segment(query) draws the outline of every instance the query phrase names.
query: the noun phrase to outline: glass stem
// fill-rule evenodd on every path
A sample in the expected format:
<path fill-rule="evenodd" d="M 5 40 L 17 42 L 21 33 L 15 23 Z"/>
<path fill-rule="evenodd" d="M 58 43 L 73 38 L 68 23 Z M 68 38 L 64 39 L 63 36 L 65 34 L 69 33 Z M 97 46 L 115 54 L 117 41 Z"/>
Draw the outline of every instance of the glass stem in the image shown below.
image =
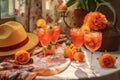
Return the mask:
<path fill-rule="evenodd" d="M 44 58 L 46 54 L 46 49 L 45 51 L 46 47 L 47 46 L 43 46 L 43 50 L 44 48 L 43 52 Z"/>
<path fill-rule="evenodd" d="M 76 48 L 76 51 L 79 52 L 79 48 Z M 78 56 L 76 62 L 79 63 L 78 58 Z"/>
<path fill-rule="evenodd" d="M 75 49 L 78 51 L 76 52 L 79 52 L 79 48 Z"/>
<path fill-rule="evenodd" d="M 52 44 L 55 46 L 55 52 L 53 57 L 56 58 L 56 43 Z"/>
<path fill-rule="evenodd" d="M 94 52 L 91 52 L 91 66 L 90 67 L 92 71 L 94 68 L 93 62 L 94 56 Z"/>

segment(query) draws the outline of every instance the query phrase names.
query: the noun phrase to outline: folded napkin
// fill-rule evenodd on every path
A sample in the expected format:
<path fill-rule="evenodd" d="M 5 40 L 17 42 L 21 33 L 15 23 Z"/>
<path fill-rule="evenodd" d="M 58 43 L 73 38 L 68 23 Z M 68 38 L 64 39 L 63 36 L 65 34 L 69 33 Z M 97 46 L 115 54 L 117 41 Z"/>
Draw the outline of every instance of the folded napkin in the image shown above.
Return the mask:
<path fill-rule="evenodd" d="M 32 74 L 34 74 L 35 69 L 39 68 L 38 67 L 33 65 L 21 65 L 15 64 L 15 62 L 12 58 L 10 59 L 9 57 L 9 61 L 6 57 L 0 64 L 0 80 L 26 80 L 26 78 L 30 76 Z"/>

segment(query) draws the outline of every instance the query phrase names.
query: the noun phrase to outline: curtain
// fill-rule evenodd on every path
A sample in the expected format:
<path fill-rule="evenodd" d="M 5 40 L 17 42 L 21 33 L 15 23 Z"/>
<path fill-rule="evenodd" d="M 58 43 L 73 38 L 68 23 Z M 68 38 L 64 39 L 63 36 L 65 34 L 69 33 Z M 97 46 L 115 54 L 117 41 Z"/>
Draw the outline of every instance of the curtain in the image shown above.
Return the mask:
<path fill-rule="evenodd" d="M 69 0 L 44 0 L 43 4 L 46 4 L 42 6 L 44 6 L 43 10 L 44 14 L 43 16 L 46 20 L 48 23 L 52 23 L 56 22 L 60 20 L 60 12 L 58 12 L 58 9 L 57 11 L 59 5 L 63 4 L 67 4 L 65 3 Z M 74 18 L 75 20 L 73 13 L 74 15 L 74 9 L 76 9 L 76 4 L 68 8 L 67 12 L 66 13 L 67 16 L 66 19 L 67 24 L 73 27 L 75 26 Z M 65 25 L 66 26 L 63 21 L 61 24 L 62 29 L 65 29 Z"/>
<path fill-rule="evenodd" d="M 61 33 L 63 33 L 67 32 L 66 29 L 67 29 L 65 24 L 64 23 L 63 19 L 64 18 L 60 17 L 60 12 L 58 10 L 58 6 L 62 4 L 65 4 L 66 0 L 44 0 L 43 2 L 44 6 L 43 4 L 43 9 L 42 9 L 44 14 L 43 15 L 43 16 L 46 20 L 48 24 L 59 22 L 59 26 L 61 26 Z"/>
<path fill-rule="evenodd" d="M 29 32 L 33 32 L 34 28 L 35 30 L 36 24 L 35 25 L 36 21 L 36 20 L 42 17 L 42 0 L 15 0 L 15 9 L 16 21 L 17 21 L 21 23 L 22 23 L 25 28 L 25 30 Z"/>
<path fill-rule="evenodd" d="M 35 25 L 37 19 L 42 18 L 43 18 L 47 21 L 48 25 L 50 23 L 54 23 L 58 21 L 59 21 L 60 17 L 60 13 L 57 10 L 58 6 L 64 3 L 64 4 L 68 1 L 66 0 L 15 0 L 15 10 L 16 20 L 23 24 L 26 30 L 26 31 L 33 32 L 33 31 L 36 27 L 36 23 Z M 73 11 L 73 8 L 71 9 L 72 8 L 68 9 L 68 14 L 66 19 L 68 24 L 71 25 L 75 24 L 71 22 L 74 22 L 72 21 L 74 17 L 71 15 L 74 13 L 69 10 L 72 10 Z M 63 26 L 61 27 L 65 27 L 64 23 L 60 24 Z"/>
<path fill-rule="evenodd" d="M 62 4 L 62 0 L 43 0 L 43 5 L 42 3 L 43 9 L 42 7 L 43 13 L 43 17 L 46 19 L 47 23 L 52 23 L 57 22 L 60 17 L 60 16 L 57 10 L 58 5 Z"/>

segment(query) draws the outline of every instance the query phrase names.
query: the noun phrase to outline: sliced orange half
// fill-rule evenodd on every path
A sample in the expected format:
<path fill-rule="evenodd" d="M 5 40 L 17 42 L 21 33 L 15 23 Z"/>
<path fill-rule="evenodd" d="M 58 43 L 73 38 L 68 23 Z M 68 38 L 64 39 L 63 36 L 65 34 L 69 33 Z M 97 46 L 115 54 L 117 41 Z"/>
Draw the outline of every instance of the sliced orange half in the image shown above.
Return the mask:
<path fill-rule="evenodd" d="M 80 29 L 83 31 L 90 31 L 90 27 L 89 26 L 84 24 L 85 25 L 82 25 Z"/>
<path fill-rule="evenodd" d="M 45 19 L 41 19 L 43 18 L 39 19 L 38 19 L 36 23 L 37 27 L 46 28 L 46 23 Z"/>

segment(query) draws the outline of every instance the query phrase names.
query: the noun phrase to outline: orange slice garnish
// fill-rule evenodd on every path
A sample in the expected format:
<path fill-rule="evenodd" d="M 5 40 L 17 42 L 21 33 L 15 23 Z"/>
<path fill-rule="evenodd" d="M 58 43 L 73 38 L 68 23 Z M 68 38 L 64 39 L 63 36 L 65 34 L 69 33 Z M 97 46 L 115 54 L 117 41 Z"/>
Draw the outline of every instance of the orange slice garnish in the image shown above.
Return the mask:
<path fill-rule="evenodd" d="M 46 28 L 46 21 L 43 19 L 38 19 L 36 23 L 37 27 Z"/>
<path fill-rule="evenodd" d="M 58 10 L 65 11 L 67 10 L 67 6 L 62 4 L 60 6 L 59 4 Z"/>
<path fill-rule="evenodd" d="M 85 25 L 82 25 L 80 29 L 83 31 L 90 31 L 90 27 L 89 26 L 84 24 Z"/>

